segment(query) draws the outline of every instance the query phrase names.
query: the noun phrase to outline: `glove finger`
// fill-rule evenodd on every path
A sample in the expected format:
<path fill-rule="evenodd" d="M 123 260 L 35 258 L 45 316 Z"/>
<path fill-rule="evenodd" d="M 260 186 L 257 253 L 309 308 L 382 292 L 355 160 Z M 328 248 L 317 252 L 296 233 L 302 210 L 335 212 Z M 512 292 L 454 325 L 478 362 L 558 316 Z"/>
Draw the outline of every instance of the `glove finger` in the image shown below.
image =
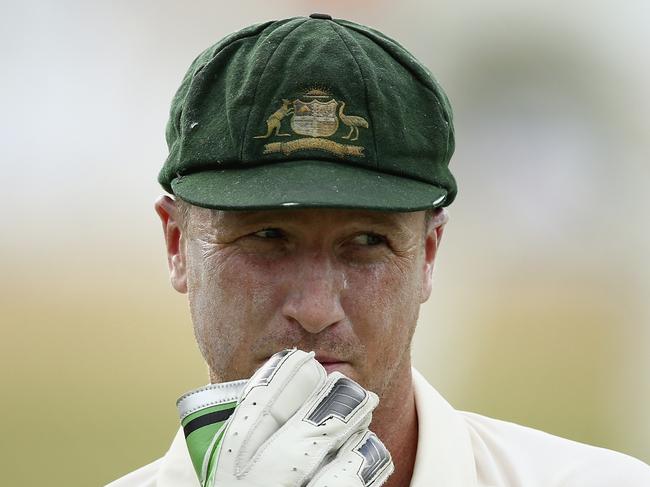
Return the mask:
<path fill-rule="evenodd" d="M 355 433 L 339 450 L 335 458 L 319 470 L 307 487 L 380 487 L 394 471 L 394 467 L 390 453 L 376 435 L 368 430 Z"/>
<path fill-rule="evenodd" d="M 296 414 L 263 445 L 247 465 L 242 467 L 241 474 L 253 477 L 264 475 L 274 478 L 286 479 L 286 485 L 301 485 L 313 476 L 328 454 L 336 452 L 347 439 L 356 432 L 367 428 L 372 418 L 372 410 L 378 405 L 378 399 L 375 393 L 367 391 L 355 382 L 338 372 L 333 372 L 328 378 L 323 387 L 309 398 Z"/>
<path fill-rule="evenodd" d="M 251 378 L 242 393 L 238 405 L 228 423 L 221 443 L 217 479 L 220 471 L 230 477 L 239 475 L 243 465 L 247 463 L 263 443 L 267 440 L 300 409 L 308 398 L 325 383 L 327 376 L 325 369 L 314 359 L 314 353 L 293 349 L 277 353 L 266 362 Z"/>

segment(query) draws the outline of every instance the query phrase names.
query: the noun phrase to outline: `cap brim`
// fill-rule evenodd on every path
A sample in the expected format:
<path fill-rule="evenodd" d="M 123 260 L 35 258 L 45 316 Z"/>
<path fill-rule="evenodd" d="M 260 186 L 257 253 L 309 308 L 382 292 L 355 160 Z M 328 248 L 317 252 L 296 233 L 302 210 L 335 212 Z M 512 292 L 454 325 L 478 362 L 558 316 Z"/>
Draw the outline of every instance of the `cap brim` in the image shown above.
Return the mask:
<path fill-rule="evenodd" d="M 245 210 L 291 208 L 342 208 L 408 212 L 444 206 L 447 190 L 425 182 L 370 170 L 358 166 L 322 161 L 290 161 L 243 168 L 205 171 L 182 176 L 173 180 L 171 186 L 175 195 L 194 205 L 210 208 L 228 210 Z"/>

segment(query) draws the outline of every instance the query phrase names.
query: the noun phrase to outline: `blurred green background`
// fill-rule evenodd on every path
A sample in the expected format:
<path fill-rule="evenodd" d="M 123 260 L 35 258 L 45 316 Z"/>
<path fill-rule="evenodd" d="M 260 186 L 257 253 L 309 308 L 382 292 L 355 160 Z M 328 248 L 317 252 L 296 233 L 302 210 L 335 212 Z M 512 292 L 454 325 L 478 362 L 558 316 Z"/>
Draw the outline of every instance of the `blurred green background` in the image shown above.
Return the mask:
<path fill-rule="evenodd" d="M 650 6 L 646 1 L 444 2 L 298 2 L 130 1 L 29 0 L 3 3 L 1 31 L 3 115 L 0 119 L 3 202 L 0 368 L 2 388 L 0 455 L 3 459 L 3 484 L 69 486 L 101 485 L 163 455 L 177 429 L 175 398 L 209 379 L 194 342 L 184 297 L 174 293 L 168 284 L 162 235 L 151 205 L 160 191 L 154 179 L 166 153 L 163 134 L 169 103 L 184 71 L 197 53 L 224 35 L 254 22 L 321 11 L 371 25 L 398 39 L 429 66 L 449 94 L 455 110 L 458 149 L 452 163 L 460 187 L 437 264 L 433 297 L 423 309 L 414 349 L 415 364 L 455 407 L 525 424 L 573 439 L 623 451 L 650 463 L 650 310 L 649 81 Z"/>

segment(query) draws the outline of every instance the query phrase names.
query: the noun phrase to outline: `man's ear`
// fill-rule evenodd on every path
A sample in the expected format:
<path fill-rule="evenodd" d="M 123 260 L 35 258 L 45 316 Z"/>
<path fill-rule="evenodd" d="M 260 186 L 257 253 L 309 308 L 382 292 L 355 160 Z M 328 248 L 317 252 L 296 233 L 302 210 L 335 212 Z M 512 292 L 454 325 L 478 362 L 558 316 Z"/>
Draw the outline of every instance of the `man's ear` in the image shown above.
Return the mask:
<path fill-rule="evenodd" d="M 432 289 L 432 283 L 434 263 L 441 241 L 445 225 L 449 218 L 445 208 L 438 208 L 428 221 L 426 231 L 424 247 L 424 267 L 422 276 L 421 295 L 421 304 L 429 299 Z"/>
<path fill-rule="evenodd" d="M 167 257 L 171 284 L 178 292 L 183 293 L 187 292 L 186 256 L 182 238 L 183 237 L 176 202 L 168 196 L 162 195 L 155 202 L 155 209 L 161 220 L 166 244 Z"/>

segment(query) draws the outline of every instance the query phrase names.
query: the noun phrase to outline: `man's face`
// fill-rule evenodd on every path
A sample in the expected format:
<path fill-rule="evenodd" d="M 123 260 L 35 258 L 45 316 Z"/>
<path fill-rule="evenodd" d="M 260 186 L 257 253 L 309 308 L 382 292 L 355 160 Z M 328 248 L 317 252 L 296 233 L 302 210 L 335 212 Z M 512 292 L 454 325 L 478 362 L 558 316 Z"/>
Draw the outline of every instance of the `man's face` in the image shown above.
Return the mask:
<path fill-rule="evenodd" d="M 410 368 L 410 345 L 420 306 L 430 294 L 430 277 L 437 244 L 442 228 L 425 228 L 424 212 L 403 213 L 322 209 L 255 211 L 220 211 L 192 207 L 177 251 L 185 269 L 175 286 L 181 291 L 187 290 L 196 339 L 210 370 L 212 383 L 248 377 L 275 352 L 292 347 L 315 351 L 317 359 L 330 371 L 339 370 L 382 397 L 396 374 Z"/>

